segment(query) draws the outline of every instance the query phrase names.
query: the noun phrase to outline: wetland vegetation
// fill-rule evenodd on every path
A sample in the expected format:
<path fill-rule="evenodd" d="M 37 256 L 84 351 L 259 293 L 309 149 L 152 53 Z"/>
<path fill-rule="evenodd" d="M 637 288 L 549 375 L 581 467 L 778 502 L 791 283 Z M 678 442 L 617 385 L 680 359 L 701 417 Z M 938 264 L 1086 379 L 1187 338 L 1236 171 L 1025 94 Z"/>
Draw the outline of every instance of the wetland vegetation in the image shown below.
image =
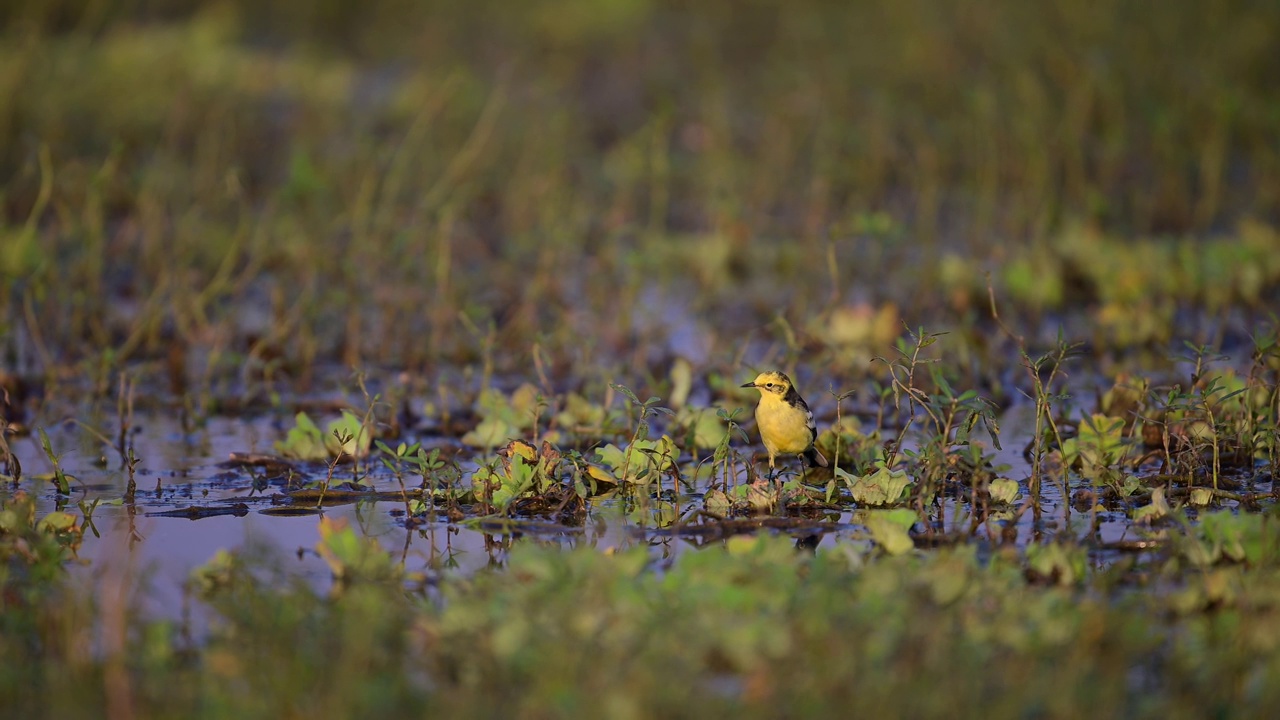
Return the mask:
<path fill-rule="evenodd" d="M 1280 544 L 1273 471 L 1280 445 L 1280 5 L 1260 2 L 1023 2 L 779 3 L 547 0 L 520 3 L 55 1 L 0 6 L 0 712 L 23 717 L 496 716 L 1268 716 L 1280 708 Z M 768 368 L 790 374 L 816 414 L 825 469 L 786 464 L 779 483 L 767 482 L 747 381 Z"/>

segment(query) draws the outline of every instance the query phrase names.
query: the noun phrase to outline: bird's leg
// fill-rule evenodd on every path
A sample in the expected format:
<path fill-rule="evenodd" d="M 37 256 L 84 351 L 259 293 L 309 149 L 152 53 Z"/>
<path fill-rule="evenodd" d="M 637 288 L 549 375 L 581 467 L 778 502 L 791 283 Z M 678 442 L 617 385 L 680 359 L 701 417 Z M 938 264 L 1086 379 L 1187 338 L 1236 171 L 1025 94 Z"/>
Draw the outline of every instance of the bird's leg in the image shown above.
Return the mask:
<path fill-rule="evenodd" d="M 776 478 L 777 486 L 777 492 L 780 510 L 781 509 L 785 511 L 786 505 L 785 499 L 783 495 L 783 491 L 785 484 L 785 479 L 781 477 Z"/>
<path fill-rule="evenodd" d="M 782 487 L 784 483 L 780 480 L 778 483 L 778 502 L 781 505 L 783 510 L 786 510 L 787 505 L 786 500 L 783 500 L 782 493 Z M 804 478 L 804 460 L 801 456 L 800 465 L 800 469 L 796 471 L 796 479 Z"/>

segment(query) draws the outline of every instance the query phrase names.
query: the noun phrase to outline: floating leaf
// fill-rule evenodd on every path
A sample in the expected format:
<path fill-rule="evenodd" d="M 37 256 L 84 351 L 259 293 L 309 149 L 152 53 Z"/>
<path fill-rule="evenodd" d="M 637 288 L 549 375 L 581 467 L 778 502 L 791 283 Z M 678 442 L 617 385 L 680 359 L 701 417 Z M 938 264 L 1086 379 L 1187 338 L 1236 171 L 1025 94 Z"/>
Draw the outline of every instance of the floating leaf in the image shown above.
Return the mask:
<path fill-rule="evenodd" d="M 484 419 L 472 430 L 463 435 L 461 442 L 467 445 L 484 448 L 490 448 L 502 446 L 510 440 L 522 434 L 519 428 L 496 416 Z"/>
<path fill-rule="evenodd" d="M 997 503 L 1006 504 L 1012 503 L 1017 498 L 1019 491 L 1019 486 L 1017 482 L 1008 478 L 998 478 L 990 482 L 989 491 L 992 500 Z"/>
<path fill-rule="evenodd" d="M 908 532 L 918 519 L 915 511 L 905 508 L 891 510 L 866 510 L 859 513 L 858 518 L 867 528 L 875 542 L 890 555 L 901 555 L 914 548 L 914 542 Z"/>
<path fill-rule="evenodd" d="M 587 473 L 589 477 L 597 482 L 613 485 L 617 485 L 618 481 L 616 477 L 602 468 L 593 465 L 587 467 Z"/>
<path fill-rule="evenodd" d="M 778 502 L 778 492 L 773 483 L 766 480 L 759 480 L 753 483 L 738 486 L 734 489 L 739 498 L 743 500 L 756 512 L 766 512 L 773 508 Z"/>
<path fill-rule="evenodd" d="M 536 461 L 539 452 L 530 444 L 521 440 L 513 440 L 498 454 L 513 458 L 517 455 L 530 462 Z"/>
<path fill-rule="evenodd" d="M 78 517 L 73 514 L 62 511 L 54 511 L 46 515 L 37 525 L 37 530 L 56 533 L 75 530 L 78 522 Z"/>
<path fill-rule="evenodd" d="M 724 515 L 728 513 L 732 506 L 732 502 L 726 493 L 717 489 L 708 491 L 704 496 L 704 506 L 707 511 L 720 515 Z"/>
<path fill-rule="evenodd" d="M 1156 487 L 1152 493 L 1152 499 L 1150 504 L 1136 509 L 1133 514 L 1134 523 L 1150 523 L 1168 516 L 1171 510 L 1165 497 L 1164 487 Z"/>
<path fill-rule="evenodd" d="M 905 471 L 899 470 L 895 471 L 882 467 L 873 473 L 865 476 L 855 476 L 838 469 L 835 471 L 847 484 L 854 501 L 862 505 L 881 506 L 895 504 L 906 498 L 910 480 Z"/>

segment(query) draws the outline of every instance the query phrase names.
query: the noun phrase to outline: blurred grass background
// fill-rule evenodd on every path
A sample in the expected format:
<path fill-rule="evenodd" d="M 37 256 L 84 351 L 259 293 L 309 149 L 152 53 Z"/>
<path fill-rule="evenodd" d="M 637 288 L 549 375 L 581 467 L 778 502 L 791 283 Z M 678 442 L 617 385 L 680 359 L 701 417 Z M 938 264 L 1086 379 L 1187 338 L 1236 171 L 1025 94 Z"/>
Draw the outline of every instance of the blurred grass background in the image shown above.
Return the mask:
<path fill-rule="evenodd" d="M 972 363 L 1006 375 L 1017 357 L 982 320 L 988 270 L 1010 326 L 1050 337 L 1069 320 L 1096 348 L 1214 339 L 1237 313 L 1266 314 L 1280 284 L 1280 5 L 1274 2 L 931 0 L 874 3 L 629 0 L 227 2 L 11 0 L 0 5 L 0 375 L 90 376 L 108 397 L 120 366 L 144 359 L 169 372 L 176 395 L 248 368 L 306 379 L 314 365 L 385 363 L 417 369 L 456 364 L 564 380 L 616 363 L 634 378 L 701 336 L 722 368 L 738 371 L 745 337 L 763 338 L 834 378 L 887 349 L 902 320 L 961 327 L 946 342 L 989 349 Z M 553 715 L 558 711 L 679 712 L 688 706 L 672 679 L 725 688 L 693 699 L 714 713 L 744 712 L 737 696 L 816 715 L 836 703 L 878 711 L 917 702 L 921 714 L 952 714 L 957 707 L 1065 717 L 1106 708 L 1114 715 L 1263 714 L 1275 699 L 1275 572 L 1200 570 L 1105 604 L 1112 575 L 1071 591 L 1025 584 L 1025 569 L 948 553 L 854 572 L 862 557 L 799 559 L 786 542 L 761 542 L 758 558 L 693 553 L 666 575 L 645 577 L 594 552 L 530 555 L 512 572 L 449 581 L 449 609 L 406 598 L 402 586 L 358 586 L 332 606 L 308 588 L 272 589 L 233 567 L 205 574 L 223 595 L 211 637 L 187 640 L 175 625 L 132 616 L 123 591 L 101 597 L 46 580 L 65 559 L 34 526 L 34 504 L 27 502 L 24 545 L 0 566 L 21 594 L 1 593 L 1 694 L 32 715 L 130 710 L 185 716 L 232 707 L 277 717 L 302 687 L 321 716 L 390 705 Z"/>
<path fill-rule="evenodd" d="M 529 2 L 108 2 L 53 0 L 0 6 L 0 313 L 10 365 L 38 367 L 84 358 L 99 366 L 198 345 L 208 367 L 278 356 L 301 368 L 320 360 L 400 363 L 467 362 L 506 339 L 523 366 L 534 343 L 561 360 L 592 346 L 627 350 L 649 331 L 642 317 L 616 309 L 644 305 L 655 286 L 683 299 L 679 309 L 729 333 L 784 320 L 766 332 L 818 343 L 840 326 L 833 312 L 854 303 L 896 303 L 909 318 L 983 305 L 986 270 L 1014 300 L 1009 318 L 1037 324 L 1046 309 L 1109 305 L 1115 266 L 1137 272 L 1137 302 L 1121 307 L 1119 324 L 1155 323 L 1137 342 L 1175 337 L 1175 301 L 1202 305 L 1233 286 L 1223 303 L 1260 306 L 1280 279 L 1274 228 L 1280 204 L 1280 77 L 1273 62 L 1280 43 L 1280 6 L 1270 2 L 944 2 L 826 3 L 540 0 Z M 1173 249 L 1133 251 L 1150 237 Z M 1204 251 L 1202 238 L 1225 238 L 1225 246 Z"/>

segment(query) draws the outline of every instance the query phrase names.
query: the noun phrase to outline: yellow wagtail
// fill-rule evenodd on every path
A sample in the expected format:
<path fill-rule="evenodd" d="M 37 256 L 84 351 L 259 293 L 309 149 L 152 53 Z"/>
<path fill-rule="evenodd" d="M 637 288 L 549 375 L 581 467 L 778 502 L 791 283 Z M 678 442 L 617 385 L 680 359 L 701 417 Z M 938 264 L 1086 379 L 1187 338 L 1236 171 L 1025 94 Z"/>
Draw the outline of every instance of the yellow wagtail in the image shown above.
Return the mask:
<path fill-rule="evenodd" d="M 742 385 L 743 388 L 754 387 L 760 391 L 761 397 L 755 413 L 756 421 L 762 440 L 769 455 L 769 466 L 772 474 L 775 468 L 776 455 L 803 455 L 811 467 L 828 467 L 828 460 L 813 446 L 817 433 L 814 417 L 807 404 L 795 389 L 787 375 L 776 370 L 759 374 L 753 382 Z"/>

